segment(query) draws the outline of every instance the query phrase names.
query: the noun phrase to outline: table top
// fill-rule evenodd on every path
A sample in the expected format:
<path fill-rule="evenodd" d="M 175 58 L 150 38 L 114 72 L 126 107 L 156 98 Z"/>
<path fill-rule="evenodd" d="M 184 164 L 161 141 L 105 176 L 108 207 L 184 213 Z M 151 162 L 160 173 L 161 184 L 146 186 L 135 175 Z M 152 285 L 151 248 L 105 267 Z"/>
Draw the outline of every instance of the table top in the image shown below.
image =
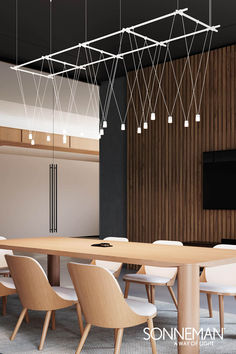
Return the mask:
<path fill-rule="evenodd" d="M 99 240 L 78 238 L 56 237 L 52 236 L 50 237 L 28 238 L 0 240 L 0 249 L 8 249 L 25 252 L 64 256 L 87 259 L 96 259 L 142 265 L 148 265 L 168 267 L 178 266 L 190 264 L 195 264 L 201 266 L 214 266 L 233 263 L 236 263 L 236 250 L 215 249 L 204 247 L 177 246 L 161 245 L 156 245 L 148 243 L 108 241 L 114 246 L 105 248 L 99 247 L 91 247 L 92 244 L 102 242 Z"/>

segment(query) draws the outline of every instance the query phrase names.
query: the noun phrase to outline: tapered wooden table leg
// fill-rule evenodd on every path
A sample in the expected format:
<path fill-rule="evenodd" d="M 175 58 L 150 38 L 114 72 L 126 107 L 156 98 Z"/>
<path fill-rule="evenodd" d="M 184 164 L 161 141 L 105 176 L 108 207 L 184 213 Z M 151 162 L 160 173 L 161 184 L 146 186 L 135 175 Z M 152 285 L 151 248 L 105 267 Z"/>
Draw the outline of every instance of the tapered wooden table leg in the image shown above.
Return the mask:
<path fill-rule="evenodd" d="M 178 268 L 178 330 L 181 335 L 185 338 L 183 339 L 179 337 L 178 346 L 178 354 L 198 354 L 200 350 L 199 347 L 199 339 L 197 333 L 199 332 L 200 320 L 200 303 L 199 280 L 199 266 L 189 264 L 191 265 L 183 265 Z"/>
<path fill-rule="evenodd" d="M 47 265 L 48 279 L 51 285 L 54 286 L 60 286 L 60 256 L 50 255 L 48 255 L 47 258 Z"/>

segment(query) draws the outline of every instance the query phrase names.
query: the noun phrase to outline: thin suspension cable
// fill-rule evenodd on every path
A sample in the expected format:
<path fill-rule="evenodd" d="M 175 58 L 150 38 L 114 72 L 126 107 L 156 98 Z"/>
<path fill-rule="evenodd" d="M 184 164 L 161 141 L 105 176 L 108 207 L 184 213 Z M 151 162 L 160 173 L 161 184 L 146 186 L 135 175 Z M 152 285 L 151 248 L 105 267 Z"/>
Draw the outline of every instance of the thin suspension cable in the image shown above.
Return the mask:
<path fill-rule="evenodd" d="M 85 29 L 84 27 L 85 33 L 85 41 L 86 43 L 88 39 L 87 26 L 88 12 L 87 5 L 87 0 L 84 0 L 85 12 Z"/>
<path fill-rule="evenodd" d="M 178 83 L 175 71 L 173 64 L 173 62 L 171 54 L 169 47 L 168 45 L 167 50 L 169 55 L 172 71 L 176 85 L 177 89 L 178 87 Z M 181 108 L 185 119 L 186 121 L 186 113 L 184 107 L 182 98 L 181 94 L 179 95 Z"/>
<path fill-rule="evenodd" d="M 191 65 L 190 58 L 190 53 L 188 49 L 188 46 L 187 39 L 185 36 L 185 45 L 187 53 L 187 57 L 186 60 L 187 60 L 190 74 L 191 83 L 193 94 L 194 101 L 195 105 L 195 109 L 197 110 L 197 105 L 195 92 L 194 87 L 193 77 Z M 186 36 L 186 34 L 185 25 L 184 20 L 182 15 L 181 20 L 182 18 L 183 31 Z M 193 39 L 195 36 L 194 34 L 194 36 Z"/>
<path fill-rule="evenodd" d="M 129 74 L 126 66 L 125 59 L 123 61 L 123 67 L 124 65 L 126 80 L 127 78 L 128 89 L 130 93 L 126 111 L 125 113 L 124 122 L 126 122 L 127 118 L 128 110 L 130 106 L 131 102 L 132 102 L 133 107 L 136 120 L 137 126 L 138 124 L 138 117 L 136 109 L 136 106 L 133 97 L 134 83 L 133 84 L 132 89 L 131 87 L 129 78 Z"/>
<path fill-rule="evenodd" d="M 15 45 L 16 65 L 18 65 L 18 0 L 16 0 L 15 7 L 15 27 L 16 25 L 15 32 L 15 41 L 16 39 Z"/>
<path fill-rule="evenodd" d="M 197 72 L 195 81 L 194 90 L 196 89 L 198 81 L 198 79 L 200 72 L 203 56 L 205 49 L 205 48 L 207 41 L 208 33 L 210 32 L 207 32 L 205 36 L 202 52 L 200 57 L 199 64 Z M 189 117 L 191 109 L 193 98 L 193 94 L 190 101 L 189 108 L 187 118 L 188 121 Z M 196 113 L 199 113 L 198 108 L 196 109 Z"/>
<path fill-rule="evenodd" d="M 203 79 L 202 90 L 200 96 L 199 104 L 198 108 L 198 112 L 200 112 L 200 110 L 203 94 L 205 84 L 206 76 L 209 60 L 210 50 L 212 41 L 213 33 L 214 32 L 211 32 L 210 37 L 209 45 L 208 49 L 207 58 L 206 62 L 204 75 Z"/>
<path fill-rule="evenodd" d="M 212 0 L 209 0 L 209 25 L 212 26 Z"/>
<path fill-rule="evenodd" d="M 155 67 L 155 76 L 158 82 L 159 89 L 155 100 L 154 108 L 154 112 L 155 112 L 159 96 L 160 91 L 163 99 L 163 101 L 167 111 L 168 115 L 170 115 L 168 106 L 162 89 L 161 86 L 162 81 L 164 73 L 165 66 L 167 58 L 168 52 L 167 47 L 166 50 L 164 61 L 162 67 L 161 75 L 159 79 L 157 73 L 157 67 Z M 175 22 L 176 15 L 174 15 L 172 22 L 172 23 L 169 35 L 169 40 L 171 39 Z M 169 45 L 168 43 L 167 46 Z"/>
<path fill-rule="evenodd" d="M 187 60 L 185 60 L 184 68 L 183 69 L 180 79 L 177 89 L 177 91 L 174 101 L 173 106 L 171 111 L 171 115 L 172 115 L 177 101 L 178 96 L 180 93 L 180 88 L 182 84 L 183 78 L 186 70 L 187 64 Z M 191 51 L 194 40 L 195 36 L 195 34 L 192 38 L 189 48 L 189 54 Z M 196 32 L 197 28 L 198 24 L 196 24 L 195 29 Z"/>
<path fill-rule="evenodd" d="M 144 50 L 142 50 L 141 53 L 140 57 L 139 55 L 138 65 L 136 65 L 135 54 L 136 53 L 132 53 L 132 57 L 135 70 L 135 79 L 134 84 L 137 82 L 138 93 L 141 106 L 142 111 L 142 113 L 144 109 L 142 100 L 142 96 L 141 92 L 140 87 L 141 86 L 139 82 L 139 70 L 141 67 L 142 63 L 142 59 L 144 52 Z M 133 50 L 133 46 L 131 36 L 129 32 L 128 34 L 131 47 L 132 51 Z M 141 117 L 139 121 L 138 120 L 138 125 L 141 126 L 142 122 L 142 120 L 143 116 L 141 114 Z M 144 43 L 144 47 L 145 46 L 147 42 L 145 39 Z"/>

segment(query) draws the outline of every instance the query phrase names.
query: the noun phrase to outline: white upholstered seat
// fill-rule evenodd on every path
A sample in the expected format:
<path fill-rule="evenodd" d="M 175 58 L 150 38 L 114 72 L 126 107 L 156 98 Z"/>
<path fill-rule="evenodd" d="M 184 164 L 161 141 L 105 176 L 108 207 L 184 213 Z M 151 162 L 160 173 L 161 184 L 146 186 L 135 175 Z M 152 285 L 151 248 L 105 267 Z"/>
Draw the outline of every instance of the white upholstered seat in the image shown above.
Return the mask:
<path fill-rule="evenodd" d="M 236 286 L 225 285 L 221 285 L 212 283 L 205 282 L 201 282 L 200 285 L 200 291 L 203 292 L 214 293 L 218 295 L 220 294 L 225 295 L 232 296 L 236 296 Z"/>
<path fill-rule="evenodd" d="M 78 301 L 78 299 L 75 290 L 70 288 L 57 286 L 52 286 L 53 289 L 62 299 L 72 301 Z"/>
<path fill-rule="evenodd" d="M 146 289 L 148 300 L 154 304 L 155 302 L 155 286 L 162 286 L 166 285 L 177 309 L 177 301 L 174 293 L 172 287 L 174 283 L 177 272 L 177 267 L 164 267 L 146 266 L 142 266 L 136 274 L 127 274 L 122 278 L 126 282 L 125 295 L 127 298 L 129 289 L 130 283 L 137 283 L 146 285 Z M 159 240 L 154 242 L 153 241 L 153 245 L 183 246 L 182 242 L 178 241 Z"/>
<path fill-rule="evenodd" d="M 9 275 L 9 271 L 5 258 L 5 254 L 9 254 L 11 255 L 14 253 L 10 250 L 0 249 L 0 275 L 5 275 L 3 276 Z M 6 238 L 1 236 L 0 235 L 0 240 L 6 240 Z"/>
<path fill-rule="evenodd" d="M 146 302 L 138 301 L 136 300 L 126 299 L 126 302 L 133 311 L 137 314 L 141 316 L 151 316 L 151 317 L 156 315 L 156 306 L 153 305 L 153 304 Z"/>
<path fill-rule="evenodd" d="M 210 317 L 213 317 L 212 306 L 212 302 L 211 295 L 218 295 L 219 299 L 219 305 L 220 327 L 221 331 L 223 334 L 224 326 L 224 296 L 236 296 L 236 263 L 231 264 L 213 267 L 206 267 L 203 273 L 204 277 L 204 281 L 200 281 L 200 292 L 207 294 L 209 313 Z M 236 245 L 224 244 L 218 244 L 214 248 L 227 250 L 235 250 L 236 255 Z"/>
<path fill-rule="evenodd" d="M 0 283 L 7 288 L 11 289 L 15 289 L 15 285 L 13 280 L 12 278 L 2 277 L 4 278 L 0 278 Z"/>
<path fill-rule="evenodd" d="M 144 283 L 142 282 L 149 283 L 155 285 L 163 285 L 169 282 L 172 279 L 169 277 L 163 277 L 154 275 L 146 274 L 141 274 L 135 273 L 137 274 L 128 274 L 124 276 L 125 281 L 126 280 L 133 281 L 133 280 L 138 283 Z"/>

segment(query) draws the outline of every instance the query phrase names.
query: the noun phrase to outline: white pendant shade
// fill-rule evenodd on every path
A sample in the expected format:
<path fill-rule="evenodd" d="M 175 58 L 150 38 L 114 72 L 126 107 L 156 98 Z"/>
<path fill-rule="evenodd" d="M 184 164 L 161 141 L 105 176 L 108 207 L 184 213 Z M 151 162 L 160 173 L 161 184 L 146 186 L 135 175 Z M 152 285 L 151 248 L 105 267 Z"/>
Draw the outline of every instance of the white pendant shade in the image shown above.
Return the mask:
<path fill-rule="evenodd" d="M 190 121 L 186 120 L 184 122 L 184 127 L 189 127 L 189 122 Z"/>
<path fill-rule="evenodd" d="M 103 122 L 103 128 L 107 128 L 107 121 L 105 119 Z"/>
<path fill-rule="evenodd" d="M 125 131 L 125 124 L 123 122 L 121 125 L 121 130 L 124 131 Z"/>
<path fill-rule="evenodd" d="M 50 142 L 51 138 L 50 135 L 47 135 L 47 139 L 46 137 L 47 142 Z"/>
<path fill-rule="evenodd" d="M 31 141 L 31 145 L 35 145 L 35 142 L 33 138 Z"/>
<path fill-rule="evenodd" d="M 151 120 L 155 120 L 156 119 L 155 114 L 153 111 L 151 114 Z"/>
<path fill-rule="evenodd" d="M 67 140 L 67 136 L 65 135 L 63 135 L 63 144 L 66 144 Z"/>
<path fill-rule="evenodd" d="M 169 115 L 168 118 L 168 123 L 171 124 L 173 123 L 173 119 L 171 115 Z"/>
<path fill-rule="evenodd" d="M 101 136 L 104 135 L 104 129 L 102 127 L 100 130 L 100 134 Z"/>
<path fill-rule="evenodd" d="M 196 114 L 196 117 L 195 118 L 196 122 L 200 122 L 200 114 Z"/>
<path fill-rule="evenodd" d="M 144 122 L 143 127 L 144 129 L 148 129 L 148 123 L 146 122 Z"/>
<path fill-rule="evenodd" d="M 32 141 L 32 133 L 29 133 L 29 137 L 28 135 L 30 141 L 31 139 Z"/>
<path fill-rule="evenodd" d="M 141 127 L 138 127 L 137 129 L 137 133 L 140 134 L 141 134 Z"/>

